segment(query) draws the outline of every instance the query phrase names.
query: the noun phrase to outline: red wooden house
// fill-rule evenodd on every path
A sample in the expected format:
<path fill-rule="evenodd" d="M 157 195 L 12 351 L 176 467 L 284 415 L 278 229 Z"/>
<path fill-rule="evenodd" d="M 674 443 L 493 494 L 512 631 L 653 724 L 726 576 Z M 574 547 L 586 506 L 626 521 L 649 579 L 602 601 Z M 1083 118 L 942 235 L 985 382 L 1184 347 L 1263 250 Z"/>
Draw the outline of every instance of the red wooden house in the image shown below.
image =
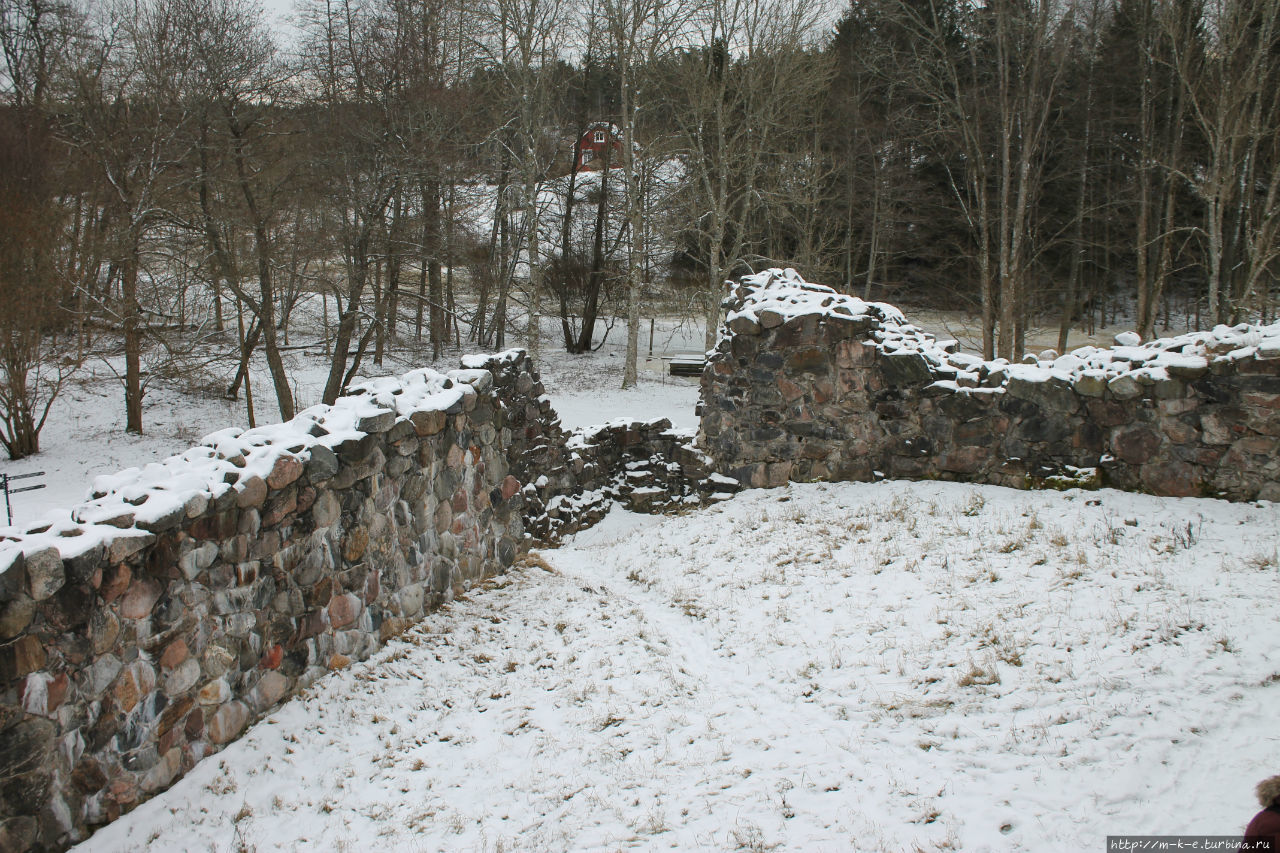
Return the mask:
<path fill-rule="evenodd" d="M 580 139 L 577 146 L 578 155 L 574 162 L 574 171 L 578 172 L 602 170 L 607 159 L 610 168 L 621 167 L 623 147 L 620 129 L 610 123 L 598 122 L 589 126 Z"/>

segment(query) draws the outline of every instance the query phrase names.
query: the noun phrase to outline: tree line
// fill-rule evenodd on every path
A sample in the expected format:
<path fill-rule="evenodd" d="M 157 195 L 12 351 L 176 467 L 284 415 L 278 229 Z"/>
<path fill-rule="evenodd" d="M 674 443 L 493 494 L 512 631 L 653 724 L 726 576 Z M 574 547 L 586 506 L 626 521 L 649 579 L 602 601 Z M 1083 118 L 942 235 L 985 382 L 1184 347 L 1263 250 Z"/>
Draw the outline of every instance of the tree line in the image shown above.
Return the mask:
<path fill-rule="evenodd" d="M 981 315 L 985 355 L 1020 358 L 1030 324 L 1053 318 L 1065 349 L 1069 330 L 1131 303 L 1144 337 L 1175 304 L 1208 323 L 1272 317 L 1280 214 L 1278 0 L 862 0 L 841 11 L 798 0 L 299 0 L 297 43 L 280 47 L 255 0 L 0 0 L 0 438 L 12 459 L 34 452 L 50 404 L 75 365 L 103 353 L 119 373 L 128 430 L 141 432 L 147 381 L 170 368 L 216 358 L 231 366 L 225 395 L 244 398 L 253 422 L 249 359 L 264 355 L 279 417 L 290 418 L 300 404 L 282 354 L 304 327 L 329 359 L 322 400 L 331 403 L 358 372 L 399 344 L 420 342 L 436 358 L 449 346 L 552 345 L 582 353 L 598 345 L 606 316 L 626 318 L 626 385 L 636 382 L 641 318 L 658 299 L 699 316 L 713 344 L 725 277 L 780 263 L 865 297 L 966 307 Z M 601 172 L 578 173 L 578 140 L 602 121 L 620 141 Z"/>

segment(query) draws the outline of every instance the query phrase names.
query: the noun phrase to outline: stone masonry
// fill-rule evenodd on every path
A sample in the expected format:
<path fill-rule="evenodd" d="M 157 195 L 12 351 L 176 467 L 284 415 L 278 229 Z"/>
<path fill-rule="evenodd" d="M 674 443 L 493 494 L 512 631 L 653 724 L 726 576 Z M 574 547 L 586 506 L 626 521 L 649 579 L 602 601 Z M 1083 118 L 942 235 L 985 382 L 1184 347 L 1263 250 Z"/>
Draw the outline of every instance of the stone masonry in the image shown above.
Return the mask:
<path fill-rule="evenodd" d="M 756 488 L 810 480 L 871 480 L 881 478 L 937 478 L 1015 486 L 1104 485 L 1162 495 L 1280 500 L 1280 326 L 1228 328 L 1109 350 L 1088 350 L 1024 365 L 982 361 L 915 329 L 891 306 L 866 302 L 802 280 L 792 271 L 774 270 L 744 279 L 726 302 L 728 323 L 702 377 L 703 414 L 698 442 L 717 470 Z"/>
<path fill-rule="evenodd" d="M 125 488 L 78 509 L 64 529 L 36 530 L 1 551 L 0 598 L 0 850 L 61 849 L 170 785 L 199 761 L 234 740 L 249 724 L 329 671 L 360 659 L 465 586 L 511 565 L 523 546 L 521 484 L 508 475 L 507 436 L 488 372 L 464 371 L 437 377 L 420 405 L 398 406 L 398 389 L 370 388 L 355 396 L 355 415 L 343 422 L 341 406 L 319 415 L 314 409 L 274 432 L 217 435 L 190 463 L 226 472 L 211 488 L 193 490 L 158 516 L 142 512 L 164 498 L 164 483 L 141 493 Z"/>
<path fill-rule="evenodd" d="M 521 350 L 467 360 L 466 365 L 491 371 L 510 431 L 511 474 L 522 483 L 525 531 L 536 544 L 556 544 L 562 537 L 597 523 L 615 501 L 633 511 L 655 513 L 699 506 L 726 499 L 741 488 L 737 481 L 713 472 L 710 458 L 693 446 L 694 430 L 674 430 L 666 418 L 648 421 L 625 419 L 571 431 L 564 430 L 527 355 Z"/>
<path fill-rule="evenodd" d="M 598 521 L 615 499 L 638 511 L 663 511 L 727 498 L 738 483 L 711 472 L 708 457 L 690 447 L 693 433 L 673 431 L 666 420 L 619 422 L 571 433 L 563 430 L 531 362 L 522 350 L 464 359 L 465 369 L 442 375 L 427 370 L 365 383 L 333 406 L 309 409 L 287 424 L 216 433 L 182 456 L 100 481 L 92 498 L 59 521 L 0 539 L 0 850 L 63 849 L 162 790 L 278 705 L 326 673 L 360 659 L 469 585 L 510 566 L 531 543 L 549 543 Z"/>

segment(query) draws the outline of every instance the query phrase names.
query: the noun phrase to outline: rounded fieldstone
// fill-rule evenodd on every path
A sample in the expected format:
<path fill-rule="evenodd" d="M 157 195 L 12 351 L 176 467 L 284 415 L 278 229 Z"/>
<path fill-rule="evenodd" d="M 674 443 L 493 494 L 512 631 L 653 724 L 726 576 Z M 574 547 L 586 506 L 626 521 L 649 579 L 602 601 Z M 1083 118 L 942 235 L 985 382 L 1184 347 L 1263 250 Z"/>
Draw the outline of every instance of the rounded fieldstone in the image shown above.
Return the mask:
<path fill-rule="evenodd" d="M 295 456 L 285 455 L 277 459 L 273 466 L 272 470 L 266 479 L 267 485 L 272 489 L 277 490 L 281 489 L 297 480 L 303 474 L 304 466 L 302 460 Z"/>
<path fill-rule="evenodd" d="M 66 579 L 62 557 L 56 549 L 48 548 L 26 555 L 26 569 L 29 594 L 34 601 L 43 601 L 62 588 Z"/>
<path fill-rule="evenodd" d="M 363 609 L 363 605 L 359 598 L 353 594 L 348 593 L 334 597 L 328 608 L 329 622 L 334 629 L 340 629 L 354 623 Z"/>
<path fill-rule="evenodd" d="M 155 581 L 148 579 L 138 579 L 133 582 L 126 593 L 120 607 L 120 613 L 123 618 L 134 619 L 141 619 L 149 616 L 162 591 L 161 586 Z"/>
<path fill-rule="evenodd" d="M 279 672 L 272 670 L 264 673 L 253 691 L 253 700 L 259 711 L 265 710 L 276 704 L 284 695 L 288 686 L 288 679 Z"/>
<path fill-rule="evenodd" d="M 255 475 L 236 484 L 237 497 L 236 504 L 241 509 L 261 506 L 266 497 L 268 490 L 267 482 L 261 477 Z"/>
<path fill-rule="evenodd" d="M 1142 387 L 1136 379 L 1127 375 L 1119 375 L 1108 381 L 1107 386 L 1112 396 L 1117 399 L 1131 399 L 1142 395 Z"/>
<path fill-rule="evenodd" d="M 8 640 L 20 634 L 31 622 L 36 609 L 36 604 L 28 595 L 21 595 L 4 604 L 0 611 L 0 640 Z"/>
<path fill-rule="evenodd" d="M 239 701 L 231 701 L 219 707 L 207 724 L 207 732 L 210 740 L 216 744 L 224 744 L 235 738 L 245 727 L 249 718 L 249 708 Z"/>
<path fill-rule="evenodd" d="M 337 455 L 329 448 L 323 445 L 313 445 L 309 450 L 310 457 L 305 467 L 306 476 L 314 484 L 328 479 L 334 476 L 338 470 L 339 462 Z"/>
<path fill-rule="evenodd" d="M 170 673 L 165 682 L 165 693 L 170 696 L 178 696 L 185 693 L 195 686 L 201 675 L 199 663 L 193 658 L 187 658 Z"/>

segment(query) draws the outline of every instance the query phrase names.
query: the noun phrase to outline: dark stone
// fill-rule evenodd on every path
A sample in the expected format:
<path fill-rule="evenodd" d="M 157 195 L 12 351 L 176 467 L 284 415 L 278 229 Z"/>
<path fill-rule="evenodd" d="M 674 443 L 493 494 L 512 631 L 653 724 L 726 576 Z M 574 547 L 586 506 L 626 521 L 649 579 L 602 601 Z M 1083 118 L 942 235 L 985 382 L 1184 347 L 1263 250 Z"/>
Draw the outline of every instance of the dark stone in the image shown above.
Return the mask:
<path fill-rule="evenodd" d="M 86 584 L 90 582 L 102 559 L 104 551 L 102 545 L 95 545 L 72 557 L 62 557 L 68 583 L 75 584 Z"/>
<path fill-rule="evenodd" d="M 308 655 L 305 646 L 300 645 L 285 654 L 279 668 L 280 672 L 288 678 L 295 678 L 305 671 L 308 661 Z"/>
<path fill-rule="evenodd" d="M 794 353 L 786 359 L 786 367 L 791 373 L 810 372 L 821 372 L 828 364 L 828 355 L 824 350 L 817 348 L 807 348 Z"/>
<path fill-rule="evenodd" d="M 1112 444 L 1117 457 L 1130 464 L 1138 465 L 1149 461 L 1161 444 L 1160 436 L 1146 427 L 1137 427 L 1119 432 L 1114 436 Z"/>
<path fill-rule="evenodd" d="M 327 480 L 335 475 L 339 467 L 339 460 L 336 454 L 329 448 L 323 445 L 313 445 L 309 450 L 310 456 L 305 467 L 305 475 L 311 483 L 317 483 Z"/>
<path fill-rule="evenodd" d="M 890 443 L 890 452 L 897 456 L 918 458 L 928 456 L 933 453 L 933 444 L 928 438 L 918 435 L 901 437 Z"/>
<path fill-rule="evenodd" d="M 1070 413 L 1075 411 L 1079 404 L 1079 398 L 1067 382 L 1053 377 L 1043 380 L 1029 380 L 1013 377 L 1005 385 L 1008 396 L 1025 399 L 1035 403 L 1038 407 L 1060 413 Z"/>
<path fill-rule="evenodd" d="M 519 549 L 515 541 L 508 537 L 504 536 L 499 541 L 497 545 L 497 555 L 500 565 L 504 568 L 510 567 L 515 561 L 519 553 Z"/>
<path fill-rule="evenodd" d="M 999 404 L 999 409 L 1012 417 L 1024 420 L 1039 417 L 1042 413 L 1041 407 L 1029 399 L 1009 396 L 1005 396 Z"/>
<path fill-rule="evenodd" d="M 28 581 L 25 569 L 25 553 L 18 549 L 9 559 L 8 566 L 0 565 L 0 601 L 7 601 L 11 600 L 20 594 L 26 595 Z"/>
<path fill-rule="evenodd" d="M 1069 436 L 1071 432 L 1070 424 L 1064 419 L 1057 417 L 1039 415 L 1027 419 L 1016 425 L 1014 433 L 1016 437 L 1029 442 L 1053 443 L 1061 441 Z"/>
<path fill-rule="evenodd" d="M 69 632 L 87 624 L 95 603 L 96 593 L 86 585 L 76 584 L 63 586 L 56 594 L 41 605 L 40 611 L 51 628 L 60 633 Z"/>
<path fill-rule="evenodd" d="M 186 517 L 185 506 L 178 506 L 171 509 L 157 518 L 150 520 L 141 520 L 137 522 L 137 527 L 155 533 L 171 530 L 179 525 Z"/>
<path fill-rule="evenodd" d="M 1099 454 L 1103 452 L 1106 436 L 1103 430 L 1092 422 L 1084 422 L 1077 427 L 1072 437 L 1072 444 L 1073 448 L 1095 454 Z"/>
<path fill-rule="evenodd" d="M 8 729 L 0 739 L 0 803 L 6 816 L 37 814 L 46 805 L 54 764 L 55 741 L 58 728 L 50 721 L 38 718 L 30 718 Z"/>
<path fill-rule="evenodd" d="M 787 421 L 784 426 L 785 430 L 791 435 L 809 438 L 826 438 L 833 437 L 833 433 L 830 429 L 815 421 Z"/>
<path fill-rule="evenodd" d="M 934 377 L 926 360 L 918 353 L 896 353 L 881 356 L 876 362 L 882 377 L 889 387 L 910 387 L 924 385 L 932 382 Z"/>
<path fill-rule="evenodd" d="M 187 532 L 193 539 L 204 540 L 224 540 L 232 536 L 237 532 L 239 520 L 239 512 L 235 509 L 228 509 L 224 511 L 204 516 L 198 519 L 189 526 Z"/>
<path fill-rule="evenodd" d="M 1115 400 L 1108 400 L 1092 399 L 1086 405 L 1086 409 L 1093 422 L 1099 426 L 1105 428 L 1117 426 L 1131 422 L 1133 409 Z"/>
<path fill-rule="evenodd" d="M 1166 462 L 1143 466 L 1141 474 L 1142 483 L 1155 495 L 1187 497 L 1201 494 L 1203 488 L 1201 478 L 1193 466 L 1180 462 Z"/>
<path fill-rule="evenodd" d="M 921 419 L 921 425 L 926 435 L 938 445 L 949 444 L 952 440 L 955 425 L 951 419 L 938 416 L 927 416 Z"/>
<path fill-rule="evenodd" d="M 1202 379 L 1192 383 L 1193 390 L 1208 401 L 1213 403 L 1224 404 L 1232 402 L 1236 395 L 1226 382 L 1215 376 L 1207 376 Z"/>
<path fill-rule="evenodd" d="M 37 849 L 37 840 L 39 829 L 39 824 L 36 818 L 29 816 L 15 816 L 0 820 L 0 853 L 21 853 L 25 851 Z"/>
<path fill-rule="evenodd" d="M 387 432 L 386 441 L 390 443 L 396 443 L 412 437 L 416 437 L 417 434 L 413 424 L 409 419 L 404 419 L 396 422 Z"/>
<path fill-rule="evenodd" d="M 96 793 L 107 784 L 108 778 L 97 761 L 90 757 L 84 757 L 72 771 L 71 778 L 74 788 L 80 793 L 87 796 Z"/>
<path fill-rule="evenodd" d="M 46 654 L 38 637 L 32 634 L 28 634 L 8 643 L 0 644 L 0 683 L 12 682 L 44 667 L 46 660 Z"/>
<path fill-rule="evenodd" d="M 770 381 L 772 380 L 772 372 L 783 366 L 784 362 L 782 355 L 772 351 L 762 351 L 755 358 L 755 363 L 765 370 L 770 372 L 768 376 Z"/>
<path fill-rule="evenodd" d="M 1264 394 L 1280 394 L 1280 376 L 1253 374 L 1255 375 L 1241 375 L 1236 378 L 1236 387 L 1245 392 Z"/>
<path fill-rule="evenodd" d="M 335 448 L 337 456 L 342 462 L 353 465 L 362 462 L 372 454 L 380 442 L 380 438 L 375 434 L 368 434 L 358 439 L 349 439 L 342 442 Z"/>

